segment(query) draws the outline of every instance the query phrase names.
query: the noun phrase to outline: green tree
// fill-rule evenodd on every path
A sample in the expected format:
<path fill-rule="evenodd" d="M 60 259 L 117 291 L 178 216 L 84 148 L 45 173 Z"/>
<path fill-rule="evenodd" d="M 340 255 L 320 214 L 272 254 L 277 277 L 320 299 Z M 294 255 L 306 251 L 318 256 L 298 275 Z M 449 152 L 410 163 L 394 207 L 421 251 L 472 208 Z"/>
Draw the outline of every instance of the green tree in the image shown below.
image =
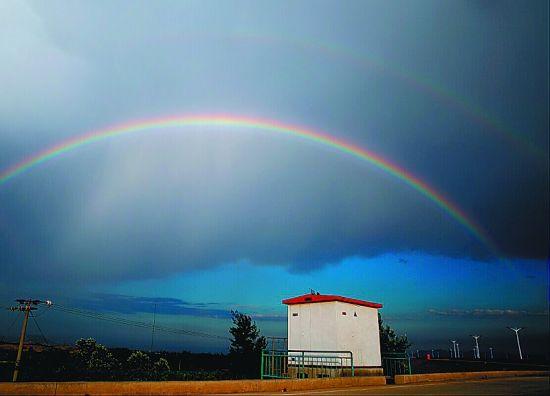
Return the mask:
<path fill-rule="evenodd" d="M 170 371 L 170 367 L 168 361 L 164 358 L 159 358 L 159 360 L 154 363 L 153 368 L 155 374 L 155 378 L 158 380 L 166 380 Z"/>
<path fill-rule="evenodd" d="M 127 375 L 129 375 L 132 380 L 136 380 L 140 381 L 143 380 L 154 379 L 155 375 L 154 371 L 152 370 L 153 366 L 149 355 L 141 351 L 133 351 L 127 359 L 126 364 L 127 370 Z"/>
<path fill-rule="evenodd" d="M 385 325 L 381 317 L 380 313 L 378 313 L 378 318 L 380 338 L 381 353 L 401 352 L 405 352 L 411 345 L 406 335 L 398 335 L 389 325 Z"/>
<path fill-rule="evenodd" d="M 83 368 L 88 368 L 88 364 L 91 358 L 92 353 L 93 353 L 97 346 L 96 340 L 92 338 L 84 339 L 81 338 L 75 342 L 76 349 L 73 351 L 73 355 L 77 361 L 77 365 Z"/>
<path fill-rule="evenodd" d="M 241 313 L 237 311 L 231 311 L 233 326 L 229 330 L 232 337 L 229 353 L 232 369 L 235 375 L 246 378 L 255 378 L 259 376 L 261 351 L 266 348 L 267 343 L 265 337 L 261 336 L 260 332 L 255 323 L 250 316 Z"/>
<path fill-rule="evenodd" d="M 96 340 L 92 338 L 77 340 L 75 344 L 76 347 L 72 354 L 76 358 L 77 366 L 82 369 L 89 370 L 106 371 L 111 370 L 117 367 L 118 363 L 114 357 L 106 347 L 96 342 Z"/>
<path fill-rule="evenodd" d="M 151 368 L 151 364 L 150 357 L 146 354 L 141 351 L 135 351 L 128 357 L 127 362 L 128 368 L 132 370 L 145 372 Z"/>
<path fill-rule="evenodd" d="M 88 364 L 88 368 L 93 370 L 102 371 L 109 371 L 118 367 L 118 363 L 114 357 L 104 345 L 97 344 L 95 349 L 92 353 L 90 357 Z"/>

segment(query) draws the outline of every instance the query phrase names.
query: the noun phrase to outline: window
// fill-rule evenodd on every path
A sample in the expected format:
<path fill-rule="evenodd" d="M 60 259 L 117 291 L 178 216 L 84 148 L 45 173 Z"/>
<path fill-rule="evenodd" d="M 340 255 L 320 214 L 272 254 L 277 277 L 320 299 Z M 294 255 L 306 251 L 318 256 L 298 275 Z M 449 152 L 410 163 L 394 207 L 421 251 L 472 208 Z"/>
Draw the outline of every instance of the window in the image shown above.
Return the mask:
<path fill-rule="evenodd" d="M 357 317 L 358 316 L 356 312 L 354 312 L 354 317 Z"/>
<path fill-rule="evenodd" d="M 342 311 L 342 315 L 346 316 L 348 314 L 344 311 Z"/>
<path fill-rule="evenodd" d="M 298 316 L 298 313 L 292 313 L 293 318 L 294 317 Z"/>

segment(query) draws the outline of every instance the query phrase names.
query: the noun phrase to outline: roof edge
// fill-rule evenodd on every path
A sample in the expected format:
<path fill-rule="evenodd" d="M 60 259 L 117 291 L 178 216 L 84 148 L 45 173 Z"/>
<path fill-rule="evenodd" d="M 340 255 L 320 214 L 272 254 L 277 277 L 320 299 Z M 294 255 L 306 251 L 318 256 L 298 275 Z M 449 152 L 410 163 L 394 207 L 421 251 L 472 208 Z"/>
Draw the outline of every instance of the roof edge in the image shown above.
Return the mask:
<path fill-rule="evenodd" d="M 383 307 L 383 305 L 379 303 L 372 302 L 351 298 L 335 295 L 306 294 L 304 295 L 283 300 L 282 303 L 286 305 L 309 304 L 313 303 L 332 302 L 343 302 L 351 304 L 356 305 L 379 309 Z"/>

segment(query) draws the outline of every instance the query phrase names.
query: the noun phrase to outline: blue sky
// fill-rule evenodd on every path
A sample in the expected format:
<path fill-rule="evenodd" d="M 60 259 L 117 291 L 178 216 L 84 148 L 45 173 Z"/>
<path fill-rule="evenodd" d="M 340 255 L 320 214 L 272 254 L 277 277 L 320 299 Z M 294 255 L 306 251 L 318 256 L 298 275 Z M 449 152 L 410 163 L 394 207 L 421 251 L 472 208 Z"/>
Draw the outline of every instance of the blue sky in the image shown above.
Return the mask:
<path fill-rule="evenodd" d="M 466 337 L 477 330 L 502 350 L 510 347 L 505 326 L 525 326 L 527 348 L 544 340 L 548 316 L 548 3 L 403 1 L 179 2 L 5 1 L 0 4 L 0 172 L 38 151 L 93 130 L 128 121 L 175 115 L 223 113 L 236 116 L 264 118 L 321 130 L 383 156 L 450 198 L 486 231 L 498 248 L 497 254 L 444 211 L 408 185 L 366 163 L 324 147 L 234 127 L 168 128 L 88 145 L 56 157 L 0 185 L 0 297 L 5 307 L 18 297 L 50 298 L 63 306 L 96 311 L 140 321 L 150 321 L 156 303 L 160 324 L 195 331 L 227 336 L 229 310 L 238 309 L 255 317 L 265 335 L 284 335 L 286 323 L 282 299 L 314 290 L 381 302 L 385 319 L 420 347 L 446 346 L 449 337 Z M 93 336 L 108 344 L 148 348 L 150 337 L 144 329 L 129 331 L 108 323 L 52 310 L 37 320 L 54 342 L 71 342 L 79 336 Z M 159 333 L 158 348 L 225 351 L 227 341 Z M 18 330 L 9 312 L 0 313 L 4 336 L 14 338 Z"/>

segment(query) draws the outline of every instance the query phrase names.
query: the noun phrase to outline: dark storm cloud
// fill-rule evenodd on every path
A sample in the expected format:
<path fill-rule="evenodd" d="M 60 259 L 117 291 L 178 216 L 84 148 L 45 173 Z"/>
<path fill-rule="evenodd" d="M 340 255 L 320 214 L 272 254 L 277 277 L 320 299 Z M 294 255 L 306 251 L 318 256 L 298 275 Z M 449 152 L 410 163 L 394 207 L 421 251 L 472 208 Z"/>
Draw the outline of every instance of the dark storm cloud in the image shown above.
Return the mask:
<path fill-rule="evenodd" d="M 152 312 L 156 309 L 157 313 L 168 315 L 185 315 L 211 317 L 229 318 L 230 314 L 229 310 L 225 309 L 216 308 L 215 304 L 196 304 L 184 301 L 174 298 L 157 298 L 134 296 L 129 296 L 114 294 L 95 294 L 88 298 L 81 298 L 73 302 L 72 305 L 81 308 L 94 311 L 109 311 L 123 314 L 146 313 Z"/>
<path fill-rule="evenodd" d="M 175 298 L 133 296 L 105 293 L 95 293 L 94 295 L 84 298 L 73 299 L 70 306 L 97 312 L 112 312 L 126 315 L 129 314 L 150 313 L 155 312 L 160 315 L 182 315 L 198 317 L 206 317 L 224 319 L 230 319 L 232 308 L 228 308 L 227 304 L 209 303 L 196 303 L 188 302 Z M 268 314 L 257 312 L 253 309 L 244 307 L 247 314 L 256 319 L 276 321 L 286 320 L 286 315 L 280 315 Z"/>
<path fill-rule="evenodd" d="M 544 258 L 548 252 L 548 70 L 547 3 L 501 2 L 499 7 L 479 7 L 474 3 L 417 2 L 411 11 L 408 2 L 347 2 L 343 5 L 329 2 L 230 2 L 120 2 L 107 5 L 93 2 L 43 3 L 1 2 L 0 47 L 4 58 L 0 66 L 0 164 L 2 168 L 57 141 L 118 122 L 161 115 L 221 112 L 272 118 L 324 130 L 384 155 L 443 192 L 486 228 L 505 257 Z M 0 187 L 0 261 L 5 279 L 21 274 L 42 279 L 64 279 L 75 283 L 156 277 L 238 261 L 282 265 L 293 271 L 306 271 L 353 256 L 371 256 L 391 251 L 422 251 L 435 254 L 493 259 L 493 254 L 449 216 L 412 189 L 366 164 L 328 149 L 294 140 L 232 129 L 202 128 L 179 133 L 166 131 L 115 139 L 76 150 L 35 168 Z M 467 108 L 472 108 L 539 147 L 543 155 L 533 155 L 522 145 L 456 105 L 456 98 L 467 98 Z M 376 59 L 382 67 L 369 67 L 357 58 Z M 324 43 L 348 51 L 322 51 Z M 429 82 L 418 90 L 418 80 Z"/>

